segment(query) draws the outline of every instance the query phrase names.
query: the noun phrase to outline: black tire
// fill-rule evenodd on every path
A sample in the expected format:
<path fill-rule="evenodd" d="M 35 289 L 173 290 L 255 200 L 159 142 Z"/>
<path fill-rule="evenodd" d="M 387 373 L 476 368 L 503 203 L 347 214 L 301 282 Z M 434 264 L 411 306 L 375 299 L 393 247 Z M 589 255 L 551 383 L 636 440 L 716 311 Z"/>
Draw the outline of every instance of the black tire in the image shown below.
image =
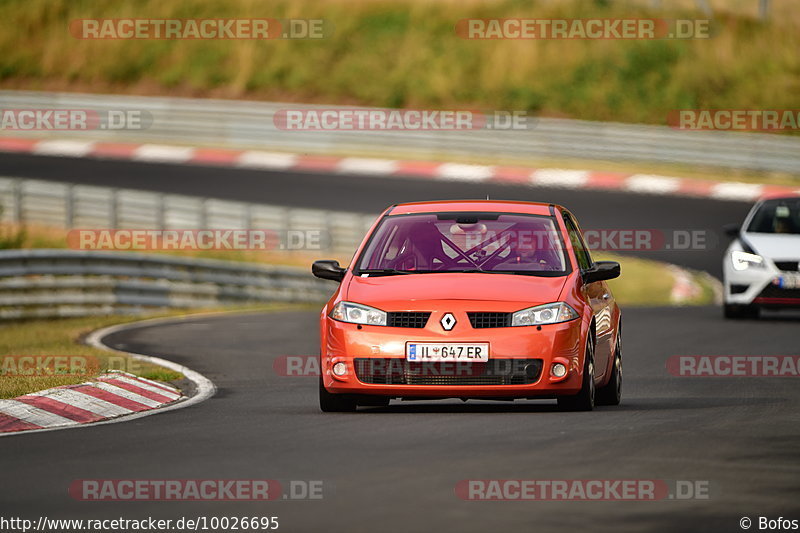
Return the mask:
<path fill-rule="evenodd" d="M 356 402 L 358 406 L 381 407 L 388 407 L 390 404 L 390 398 L 388 397 L 377 396 L 367 395 L 361 395 L 356 398 Z"/>
<path fill-rule="evenodd" d="M 723 309 L 723 314 L 726 319 L 732 319 L 736 320 L 741 319 L 756 319 L 759 317 L 760 311 L 758 307 L 753 305 L 724 304 Z"/>
<path fill-rule="evenodd" d="M 622 341 L 621 332 L 618 335 L 616 347 L 614 354 L 614 360 L 611 372 L 611 377 L 608 383 L 596 391 L 596 405 L 605 405 L 612 406 L 619 405 L 621 401 L 622 383 Z"/>
<path fill-rule="evenodd" d="M 594 339 L 590 337 L 587 341 L 582 387 L 578 394 L 570 396 L 562 396 L 557 399 L 559 409 L 565 411 L 590 411 L 594 409 L 595 402 L 594 363 Z"/>
<path fill-rule="evenodd" d="M 345 394 L 334 394 L 327 391 L 323 384 L 322 377 L 319 380 L 319 401 L 320 409 L 324 412 L 354 412 L 357 408 L 356 400 L 351 395 Z"/>

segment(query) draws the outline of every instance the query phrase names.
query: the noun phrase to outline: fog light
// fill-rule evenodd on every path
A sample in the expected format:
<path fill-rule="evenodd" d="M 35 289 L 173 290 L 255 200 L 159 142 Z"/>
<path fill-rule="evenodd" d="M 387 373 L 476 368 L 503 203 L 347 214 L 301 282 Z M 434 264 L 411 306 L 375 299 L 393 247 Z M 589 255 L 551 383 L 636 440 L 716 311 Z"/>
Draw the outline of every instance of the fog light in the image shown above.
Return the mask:
<path fill-rule="evenodd" d="M 564 364 L 558 363 L 553 363 L 551 370 L 552 375 L 559 378 L 564 377 L 567 373 L 567 368 Z"/>
<path fill-rule="evenodd" d="M 334 375 L 339 376 L 343 376 L 346 374 L 347 370 L 346 364 L 342 362 L 338 362 L 333 365 L 332 371 L 333 370 Z"/>

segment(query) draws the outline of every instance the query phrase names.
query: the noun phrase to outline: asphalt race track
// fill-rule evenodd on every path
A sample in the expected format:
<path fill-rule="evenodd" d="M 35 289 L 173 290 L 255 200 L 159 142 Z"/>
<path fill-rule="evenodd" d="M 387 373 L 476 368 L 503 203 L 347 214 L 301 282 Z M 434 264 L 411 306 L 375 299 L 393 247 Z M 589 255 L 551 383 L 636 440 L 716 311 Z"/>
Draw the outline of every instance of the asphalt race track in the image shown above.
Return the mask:
<path fill-rule="evenodd" d="M 758 516 L 800 518 L 800 389 L 792 378 L 691 378 L 670 376 L 664 365 L 672 355 L 796 355 L 798 318 L 774 314 L 762 321 L 724 322 L 717 307 L 624 309 L 624 394 L 622 406 L 600 408 L 590 413 L 560 413 L 553 402 L 393 402 L 389 408 L 365 408 L 354 414 L 323 415 L 317 408 L 316 378 L 279 376 L 272 367 L 278 356 L 318 354 L 316 310 L 203 318 L 118 332 L 105 339 L 110 346 L 167 358 L 203 373 L 220 388 L 216 396 L 196 406 L 118 424 L 0 438 L 0 515 L 96 518 L 231 516 L 279 516 L 281 531 L 458 531 L 462 532 L 565 531 L 741 531 L 739 520 L 747 515 L 757 525 Z M 0 174 L 158 190 L 274 203 L 374 212 L 388 204 L 411 199 L 485 197 L 551 201 L 569 206 L 586 227 L 718 229 L 723 223 L 740 221 L 749 207 L 744 203 L 487 184 L 472 184 L 269 172 L 2 155 Z M 291 480 L 322 480 L 322 500 L 259 502 L 79 502 L 68 495 L 69 484 L 78 479 L 266 479 L 280 480 L 285 488 Z M 470 479 L 644 479 L 698 482 L 709 486 L 709 499 L 666 499 L 662 501 L 485 502 L 463 501 L 454 494 L 457 482 Z M 652 257 L 718 273 L 722 248 L 703 251 L 647 253 Z M 324 203 L 333 196 L 343 199 L 334 206 Z"/>
<path fill-rule="evenodd" d="M 322 415 L 316 405 L 316 378 L 276 376 L 272 364 L 276 356 L 316 354 L 315 311 L 199 319 L 178 325 L 143 328 L 108 337 L 111 346 L 160 355 L 191 366 L 217 383 L 219 394 L 198 406 L 120 424 L 0 439 L 4 480 L 0 490 L 2 505 L 22 515 L 84 518 L 202 515 L 278 515 L 283 531 L 575 531 L 581 529 L 619 531 L 736 531 L 741 516 L 789 516 L 797 512 L 800 392 L 792 378 L 678 378 L 665 373 L 665 360 L 673 354 L 787 354 L 798 331 L 796 321 L 774 320 L 746 324 L 723 322 L 715 308 L 628 310 L 625 315 L 625 395 L 622 406 L 585 413 L 559 413 L 552 402 L 468 402 L 397 403 L 387 408 L 367 408 L 355 414 Z M 266 503 L 75 502 L 66 491 L 74 479 L 131 479 L 239 479 L 322 480 L 325 491 L 322 501 L 281 501 Z M 464 479 L 652 479 L 709 481 L 710 500 L 635 502 L 466 502 L 454 496 L 455 483 Z"/>

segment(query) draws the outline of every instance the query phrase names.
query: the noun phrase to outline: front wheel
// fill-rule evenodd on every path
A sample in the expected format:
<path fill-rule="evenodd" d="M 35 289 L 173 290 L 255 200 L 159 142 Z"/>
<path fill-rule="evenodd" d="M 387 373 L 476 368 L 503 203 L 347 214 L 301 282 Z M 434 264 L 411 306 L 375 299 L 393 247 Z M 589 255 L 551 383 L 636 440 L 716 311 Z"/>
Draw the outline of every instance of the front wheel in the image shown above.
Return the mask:
<path fill-rule="evenodd" d="M 621 401 L 622 373 L 621 344 L 622 342 L 621 333 L 618 335 L 611 377 L 608 383 L 603 387 L 597 390 L 597 396 L 596 401 L 597 405 L 619 405 Z"/>
<path fill-rule="evenodd" d="M 566 411 L 590 411 L 594 409 L 595 402 L 594 363 L 594 340 L 590 337 L 587 341 L 582 387 L 578 394 L 570 396 L 562 396 L 557 398 L 559 409 Z"/>
<path fill-rule="evenodd" d="M 356 411 L 357 405 L 356 401 L 351 395 L 345 394 L 334 394 L 327 391 L 324 387 L 322 377 L 319 378 L 319 401 L 320 409 L 324 412 L 352 412 Z"/>
<path fill-rule="evenodd" d="M 723 309 L 723 314 L 726 319 L 757 319 L 759 316 L 759 308 L 754 305 L 724 304 Z"/>

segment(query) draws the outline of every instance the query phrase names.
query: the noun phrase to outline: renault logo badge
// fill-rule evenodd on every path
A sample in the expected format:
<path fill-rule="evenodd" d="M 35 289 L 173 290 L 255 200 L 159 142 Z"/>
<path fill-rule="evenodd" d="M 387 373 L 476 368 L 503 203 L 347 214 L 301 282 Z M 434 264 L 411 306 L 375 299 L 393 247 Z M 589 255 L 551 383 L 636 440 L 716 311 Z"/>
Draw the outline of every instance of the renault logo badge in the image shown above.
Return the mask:
<path fill-rule="evenodd" d="M 449 331 L 453 329 L 457 322 L 453 314 L 448 312 L 448 313 L 444 314 L 440 321 L 441 325 L 445 331 Z"/>

